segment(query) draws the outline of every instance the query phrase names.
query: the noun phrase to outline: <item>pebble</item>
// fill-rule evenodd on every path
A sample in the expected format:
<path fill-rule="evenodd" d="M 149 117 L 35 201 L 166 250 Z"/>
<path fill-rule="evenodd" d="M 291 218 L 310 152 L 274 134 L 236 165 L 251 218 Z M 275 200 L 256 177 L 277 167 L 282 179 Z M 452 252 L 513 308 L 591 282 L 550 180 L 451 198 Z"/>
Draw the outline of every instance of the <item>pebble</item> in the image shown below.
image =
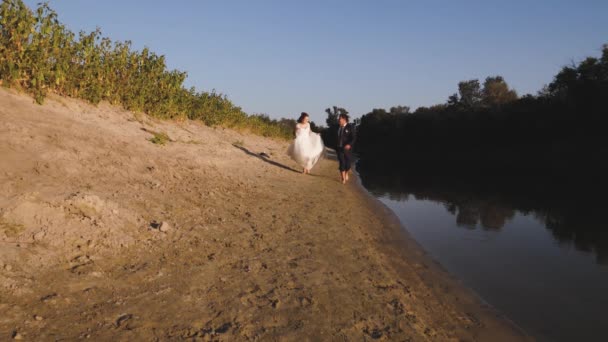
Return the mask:
<path fill-rule="evenodd" d="M 162 232 L 166 232 L 170 230 L 171 228 L 171 227 L 168 222 L 164 221 L 162 222 L 161 223 L 159 229 Z"/>
<path fill-rule="evenodd" d="M 5 263 L 4 268 L 6 271 L 10 271 L 12 270 L 12 266 L 8 264 L 6 264 Z"/>
<path fill-rule="evenodd" d="M 36 321 L 42 321 L 43 319 L 43 317 L 38 315 L 35 315 L 34 318 Z"/>
<path fill-rule="evenodd" d="M 14 340 L 23 340 L 23 336 L 19 333 L 18 332 L 14 332 L 13 337 Z"/>

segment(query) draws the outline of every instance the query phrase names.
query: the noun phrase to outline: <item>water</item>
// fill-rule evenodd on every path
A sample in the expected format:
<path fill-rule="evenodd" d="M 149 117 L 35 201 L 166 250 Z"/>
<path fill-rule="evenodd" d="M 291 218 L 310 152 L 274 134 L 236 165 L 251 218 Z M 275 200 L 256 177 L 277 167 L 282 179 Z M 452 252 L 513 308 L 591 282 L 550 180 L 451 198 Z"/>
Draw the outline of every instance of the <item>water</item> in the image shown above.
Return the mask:
<path fill-rule="evenodd" d="M 386 171 L 359 167 L 359 172 L 364 186 L 397 215 L 407 230 L 428 253 L 485 300 L 519 325 L 527 332 L 541 340 L 574 341 L 608 341 L 608 221 L 604 214 L 607 202 L 605 188 L 592 184 L 583 185 L 581 181 L 522 179 L 514 180 L 508 177 L 481 180 L 477 177 L 444 177 L 396 172 L 392 175 Z"/>

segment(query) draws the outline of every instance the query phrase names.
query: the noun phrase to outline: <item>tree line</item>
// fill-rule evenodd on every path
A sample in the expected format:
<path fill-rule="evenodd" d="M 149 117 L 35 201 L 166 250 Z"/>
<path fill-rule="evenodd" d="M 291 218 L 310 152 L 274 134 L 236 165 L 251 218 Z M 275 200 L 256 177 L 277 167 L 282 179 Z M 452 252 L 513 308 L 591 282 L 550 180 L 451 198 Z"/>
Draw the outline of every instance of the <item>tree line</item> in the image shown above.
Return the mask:
<path fill-rule="evenodd" d="M 218 125 L 246 130 L 268 137 L 291 138 L 293 128 L 265 115 L 248 115 L 225 96 L 214 91 L 206 92 L 184 87 L 187 72 L 168 69 L 164 58 L 145 48 L 139 52 L 133 49 L 130 41 L 116 42 L 102 35 L 100 30 L 75 34 L 66 28 L 58 19 L 57 13 L 51 9 L 47 3 L 41 3 L 33 12 L 20 0 L 3 0 L 0 4 L 0 84 L 6 87 L 13 87 L 31 94 L 38 103 L 42 103 L 49 92 L 65 96 L 82 99 L 94 104 L 104 101 L 121 106 L 128 110 L 144 112 L 152 116 L 167 119 L 181 118 L 201 121 L 208 125 Z"/>
<path fill-rule="evenodd" d="M 600 173 L 608 169 L 608 136 L 605 132 L 608 122 L 608 45 L 604 45 L 601 57 L 588 57 L 579 63 L 563 67 L 549 84 L 535 95 L 519 96 L 501 76 L 490 76 L 482 83 L 476 79 L 462 81 L 458 85 L 458 92 L 448 97 L 447 102 L 429 107 L 420 107 L 413 112 L 406 105 L 387 109 L 376 109 L 362 116 L 358 128 L 358 141 L 355 147 L 364 162 L 381 164 L 387 167 L 400 167 L 426 169 L 436 172 L 481 172 L 568 173 L 573 172 Z"/>

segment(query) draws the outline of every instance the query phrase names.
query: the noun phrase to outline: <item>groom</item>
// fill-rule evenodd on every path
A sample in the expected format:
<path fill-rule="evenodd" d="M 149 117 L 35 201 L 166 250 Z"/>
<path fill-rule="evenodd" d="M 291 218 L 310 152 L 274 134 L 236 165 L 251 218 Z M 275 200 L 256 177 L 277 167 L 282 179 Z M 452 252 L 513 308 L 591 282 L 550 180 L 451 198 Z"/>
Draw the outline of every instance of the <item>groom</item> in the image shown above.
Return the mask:
<path fill-rule="evenodd" d="M 347 114 L 339 114 L 339 122 L 337 146 L 336 151 L 339 162 L 339 167 L 342 183 L 345 184 L 348 179 L 348 173 L 351 167 L 351 151 L 356 139 L 355 129 L 348 124 L 349 118 Z"/>

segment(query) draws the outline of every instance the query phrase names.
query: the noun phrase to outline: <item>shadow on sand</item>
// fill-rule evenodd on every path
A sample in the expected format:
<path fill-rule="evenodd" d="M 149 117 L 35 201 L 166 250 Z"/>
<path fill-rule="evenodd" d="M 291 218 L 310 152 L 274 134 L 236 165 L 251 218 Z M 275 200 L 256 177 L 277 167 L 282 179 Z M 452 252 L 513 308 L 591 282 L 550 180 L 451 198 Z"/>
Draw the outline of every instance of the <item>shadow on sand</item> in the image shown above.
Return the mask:
<path fill-rule="evenodd" d="M 271 160 L 262 153 L 258 154 L 251 151 L 244 147 L 239 145 L 233 144 L 234 147 L 253 157 L 260 159 L 274 166 L 290 171 L 300 174 L 302 174 L 302 170 L 297 170 L 293 168 L 277 162 Z M 323 154 L 323 158 L 334 160 L 338 160 L 334 151 L 330 149 L 326 149 Z M 330 180 L 339 182 L 338 178 L 334 178 L 319 174 L 309 173 L 308 176 L 323 178 L 329 179 Z"/>
<path fill-rule="evenodd" d="M 233 145 L 234 147 L 239 149 L 248 155 L 255 157 L 274 166 L 276 166 L 284 169 L 287 170 L 298 173 L 302 172 L 295 169 L 280 163 L 270 160 L 269 158 L 259 154 L 252 152 L 246 148 L 245 147 L 234 144 Z"/>

